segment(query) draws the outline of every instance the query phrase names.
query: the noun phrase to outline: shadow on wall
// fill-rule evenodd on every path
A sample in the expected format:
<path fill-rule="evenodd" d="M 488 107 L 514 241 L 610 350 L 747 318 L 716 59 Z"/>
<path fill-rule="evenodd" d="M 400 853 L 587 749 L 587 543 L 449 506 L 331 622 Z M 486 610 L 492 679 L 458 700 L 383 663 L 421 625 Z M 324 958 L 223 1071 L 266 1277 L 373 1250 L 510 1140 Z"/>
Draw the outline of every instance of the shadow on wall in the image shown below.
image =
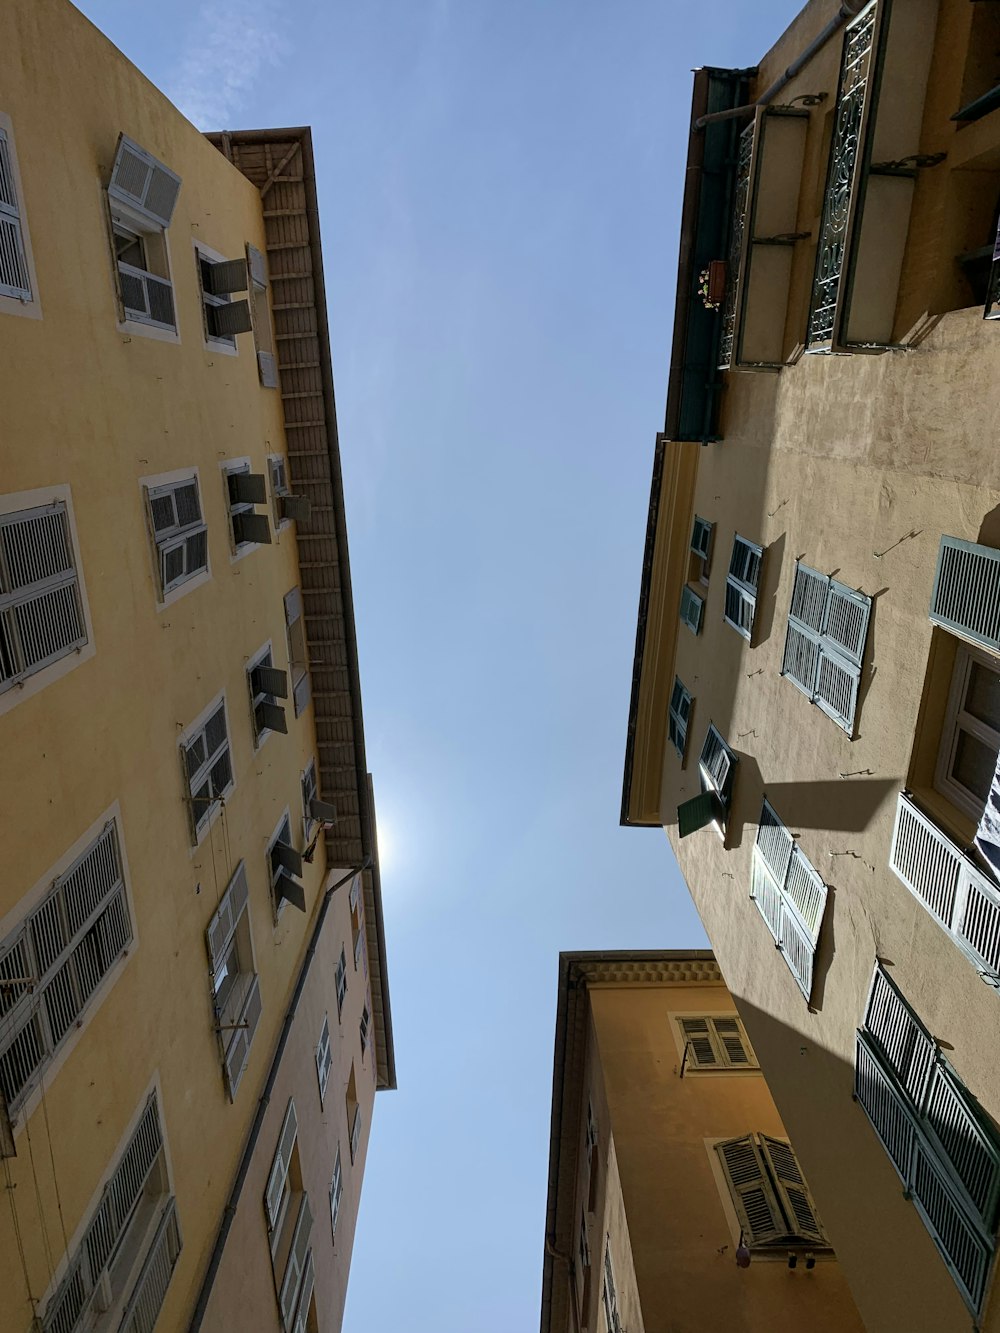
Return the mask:
<path fill-rule="evenodd" d="M 787 534 L 783 533 L 766 547 L 763 560 L 763 575 L 757 598 L 752 637 L 752 648 L 758 647 L 767 641 L 773 631 L 776 612 L 777 594 L 786 543 Z"/>

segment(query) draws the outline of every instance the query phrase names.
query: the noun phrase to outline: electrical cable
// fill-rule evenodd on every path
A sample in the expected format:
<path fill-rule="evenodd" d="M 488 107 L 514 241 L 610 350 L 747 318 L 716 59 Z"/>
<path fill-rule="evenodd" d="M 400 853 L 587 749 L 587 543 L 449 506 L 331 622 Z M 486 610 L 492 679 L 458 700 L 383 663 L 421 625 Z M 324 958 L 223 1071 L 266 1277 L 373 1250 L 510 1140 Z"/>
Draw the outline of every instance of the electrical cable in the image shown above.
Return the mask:
<path fill-rule="evenodd" d="M 64 1250 L 68 1254 L 69 1249 L 67 1232 L 57 1174 L 55 1165 L 51 1131 L 46 1101 L 44 1077 L 41 1084 L 41 1098 L 46 1135 L 48 1141 L 50 1161 Z"/>
<path fill-rule="evenodd" d="M 25 1282 L 27 1298 L 32 1308 L 33 1317 L 37 1306 L 37 1301 L 33 1295 L 20 1227 L 14 1202 L 14 1185 L 11 1178 L 9 1159 L 2 1158 L 6 1189 L 8 1194 L 16 1242 Z"/>

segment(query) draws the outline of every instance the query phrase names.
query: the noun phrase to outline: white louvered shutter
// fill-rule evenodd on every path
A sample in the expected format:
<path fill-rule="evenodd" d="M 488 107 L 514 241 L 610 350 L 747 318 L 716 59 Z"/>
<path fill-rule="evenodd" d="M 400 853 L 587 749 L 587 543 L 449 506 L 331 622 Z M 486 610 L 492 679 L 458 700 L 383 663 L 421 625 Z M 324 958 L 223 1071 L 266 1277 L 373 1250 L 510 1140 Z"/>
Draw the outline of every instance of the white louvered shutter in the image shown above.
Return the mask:
<path fill-rule="evenodd" d="M 206 930 L 206 939 L 211 967 L 214 974 L 225 955 L 226 950 L 248 900 L 248 887 L 244 862 L 240 861 L 219 905 Z"/>
<path fill-rule="evenodd" d="M 756 848 L 765 865 L 779 886 L 784 884 L 794 844 L 793 837 L 769 803 L 765 800 L 762 807 L 756 842 Z"/>
<path fill-rule="evenodd" d="M 911 1197 L 932 1235 L 947 1259 L 959 1287 L 964 1290 L 973 1309 L 981 1307 L 994 1252 L 994 1244 L 971 1225 L 958 1201 L 948 1172 L 944 1170 L 918 1135 L 914 1143 Z"/>
<path fill-rule="evenodd" d="M 269 1230 L 273 1231 L 278 1219 L 285 1185 L 297 1133 L 297 1118 L 294 1101 L 290 1098 L 279 1136 L 277 1148 L 270 1171 L 265 1192 L 265 1204 Z"/>
<path fill-rule="evenodd" d="M 307 1333 L 309 1309 L 313 1294 L 315 1277 L 313 1253 L 311 1247 L 307 1253 L 295 1318 L 294 1333 Z"/>
<path fill-rule="evenodd" d="M 230 1100 L 235 1101 L 237 1091 L 248 1063 L 250 1050 L 262 1011 L 262 1006 L 258 976 L 254 974 L 244 1004 L 237 1017 L 238 1027 L 231 1033 L 222 1035 L 229 1037 L 225 1055 L 225 1070 Z"/>
<path fill-rule="evenodd" d="M 692 589 L 685 585 L 681 593 L 680 616 L 682 621 L 697 635 L 700 631 L 704 606 L 704 602 Z"/>
<path fill-rule="evenodd" d="M 801 564 L 796 564 L 782 670 L 811 700 L 814 695 L 829 581 L 827 577 Z"/>
<path fill-rule="evenodd" d="M 313 1221 L 307 1195 L 303 1193 L 280 1292 L 280 1305 L 285 1333 L 292 1333 L 309 1250 L 309 1243 Z"/>
<path fill-rule="evenodd" d="M 786 1232 L 777 1198 L 768 1179 L 760 1150 L 750 1135 L 722 1142 L 715 1145 L 742 1229 L 748 1244 L 760 1244 L 778 1239 Z"/>
<path fill-rule="evenodd" d="M 0 684 L 36 672 L 87 642 L 66 506 L 60 503 L 0 516 L 0 543 L 3 559 L 0 563 Z"/>
<path fill-rule="evenodd" d="M 973 642 L 987 647 L 995 652 L 1000 650 L 1000 550 L 948 536 L 942 536 L 929 613 L 931 621 Z"/>
<path fill-rule="evenodd" d="M 119 200 L 163 228 L 169 227 L 181 184 L 180 178 L 160 161 L 122 134 L 119 141 L 108 190 L 110 196 Z"/>
<path fill-rule="evenodd" d="M 822 1244 L 826 1239 L 813 1201 L 792 1148 L 787 1141 L 760 1134 L 759 1141 L 761 1151 L 771 1168 L 772 1178 L 775 1182 L 791 1234 Z"/>
<path fill-rule="evenodd" d="M 890 1069 L 916 1106 L 921 1104 L 935 1054 L 935 1045 L 930 1035 L 919 1021 L 881 966 L 876 965 L 865 1018 L 865 1028 L 874 1039 Z"/>
<path fill-rule="evenodd" d="M 22 300 L 30 300 L 32 295 L 23 237 L 21 213 L 15 185 L 13 164 L 6 132 L 0 127 L 0 295 Z"/>
<path fill-rule="evenodd" d="M 268 280 L 268 273 L 266 256 L 254 246 L 247 244 L 246 249 L 247 263 L 252 284 L 263 287 L 267 286 Z"/>

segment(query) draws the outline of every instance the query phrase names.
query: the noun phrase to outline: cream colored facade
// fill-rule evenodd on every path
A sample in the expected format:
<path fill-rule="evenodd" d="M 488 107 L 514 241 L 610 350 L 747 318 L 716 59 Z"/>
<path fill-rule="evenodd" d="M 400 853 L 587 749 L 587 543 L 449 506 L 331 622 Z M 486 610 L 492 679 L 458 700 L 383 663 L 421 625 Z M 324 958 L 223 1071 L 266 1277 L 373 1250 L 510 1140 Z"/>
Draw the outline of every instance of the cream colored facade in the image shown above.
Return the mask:
<path fill-rule="evenodd" d="M 658 951 L 649 953 L 565 954 L 560 959 L 541 1328 L 542 1333 L 688 1332 L 737 1326 L 749 1333 L 806 1327 L 821 1333 L 860 1333 L 863 1328 L 782 1124 L 711 952 Z M 781 1178 L 771 1175 L 779 1161 Z"/>
<path fill-rule="evenodd" d="M 6 7 L 0 75 L 0 330 L 4 412 L 0 454 L 0 790 L 6 865 L 0 884 L 0 1084 L 9 1107 L 0 1238 L 0 1327 L 7 1330 L 339 1329 L 374 1092 L 395 1081 L 371 784 L 367 772 L 309 130 L 267 131 L 209 142 L 66 0 L 16 0 Z M 289 1098 L 298 1110 L 292 1169 L 284 1175 L 273 1166 Z M 339 1148 L 343 1192 L 334 1244 L 329 1197 Z M 282 1184 L 272 1215 L 264 1193 Z"/>
<path fill-rule="evenodd" d="M 786 268 L 754 268 L 768 226 L 751 217 L 729 250 L 728 295 L 737 299 L 734 350 L 725 345 L 733 304 L 711 311 L 696 303 L 700 269 L 734 214 L 688 182 L 666 432 L 657 438 L 621 822 L 664 826 L 811 1186 L 867 1329 L 884 1333 L 1000 1328 L 995 1271 L 1000 1104 L 998 983 L 1000 890 L 974 838 L 996 764 L 1000 643 L 986 622 L 998 614 L 996 583 L 984 576 L 997 561 L 1000 473 L 993 441 L 1000 345 L 983 313 L 999 190 L 1000 112 L 951 119 L 991 89 L 978 61 L 996 5 L 896 3 L 866 7 L 847 25 L 837 4 L 810 3 L 755 71 L 695 74 L 695 119 L 720 107 L 707 100 L 725 86 L 730 105 L 757 100 L 830 24 L 827 40 L 771 101 L 797 113 L 801 170 L 779 176 L 758 134 L 745 194 L 735 172 L 731 202 L 780 217 Z M 866 88 L 855 120 L 837 71 L 865 22 L 885 31 L 880 96 Z M 833 346 L 809 335 L 821 311 L 812 294 L 833 268 L 841 274 Z M 776 365 L 739 364 L 739 301 L 746 314 L 742 337 L 769 326 Z M 697 173 L 714 151 L 705 134 L 748 124 L 748 116 L 693 129 L 689 162 Z M 853 160 L 836 139 L 838 124 L 851 125 L 870 150 Z M 705 430 L 690 430 L 691 406 L 704 386 Z M 837 195 L 839 240 L 823 201 Z M 706 328 L 714 372 L 697 358 Z M 850 329 L 870 317 L 866 336 L 852 343 Z M 705 792 L 711 809 L 685 805 Z"/>

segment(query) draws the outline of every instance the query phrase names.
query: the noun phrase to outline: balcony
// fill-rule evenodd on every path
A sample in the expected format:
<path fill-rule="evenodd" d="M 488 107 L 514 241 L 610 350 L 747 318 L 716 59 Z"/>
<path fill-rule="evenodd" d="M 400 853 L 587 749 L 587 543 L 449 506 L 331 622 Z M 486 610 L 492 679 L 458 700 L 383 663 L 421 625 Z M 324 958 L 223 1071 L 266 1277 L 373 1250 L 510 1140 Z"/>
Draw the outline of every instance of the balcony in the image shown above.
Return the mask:
<path fill-rule="evenodd" d="M 809 120 L 808 110 L 790 106 L 758 107 L 753 121 L 744 129 L 740 138 L 728 261 L 728 281 L 722 316 L 719 369 L 778 369 L 784 360 L 783 347 L 795 242 L 806 237 L 796 231 L 799 197 Z"/>
<path fill-rule="evenodd" d="M 119 260 L 118 269 L 122 300 L 127 319 L 174 332 L 176 328 L 176 323 L 171 283 Z"/>
<path fill-rule="evenodd" d="M 894 345 L 894 322 L 917 170 L 934 162 L 919 156 L 921 123 L 933 44 L 926 35 L 935 31 L 938 0 L 914 0 L 906 6 L 890 6 L 887 0 L 872 0 L 846 30 L 806 339 L 806 352 L 880 351 Z"/>

